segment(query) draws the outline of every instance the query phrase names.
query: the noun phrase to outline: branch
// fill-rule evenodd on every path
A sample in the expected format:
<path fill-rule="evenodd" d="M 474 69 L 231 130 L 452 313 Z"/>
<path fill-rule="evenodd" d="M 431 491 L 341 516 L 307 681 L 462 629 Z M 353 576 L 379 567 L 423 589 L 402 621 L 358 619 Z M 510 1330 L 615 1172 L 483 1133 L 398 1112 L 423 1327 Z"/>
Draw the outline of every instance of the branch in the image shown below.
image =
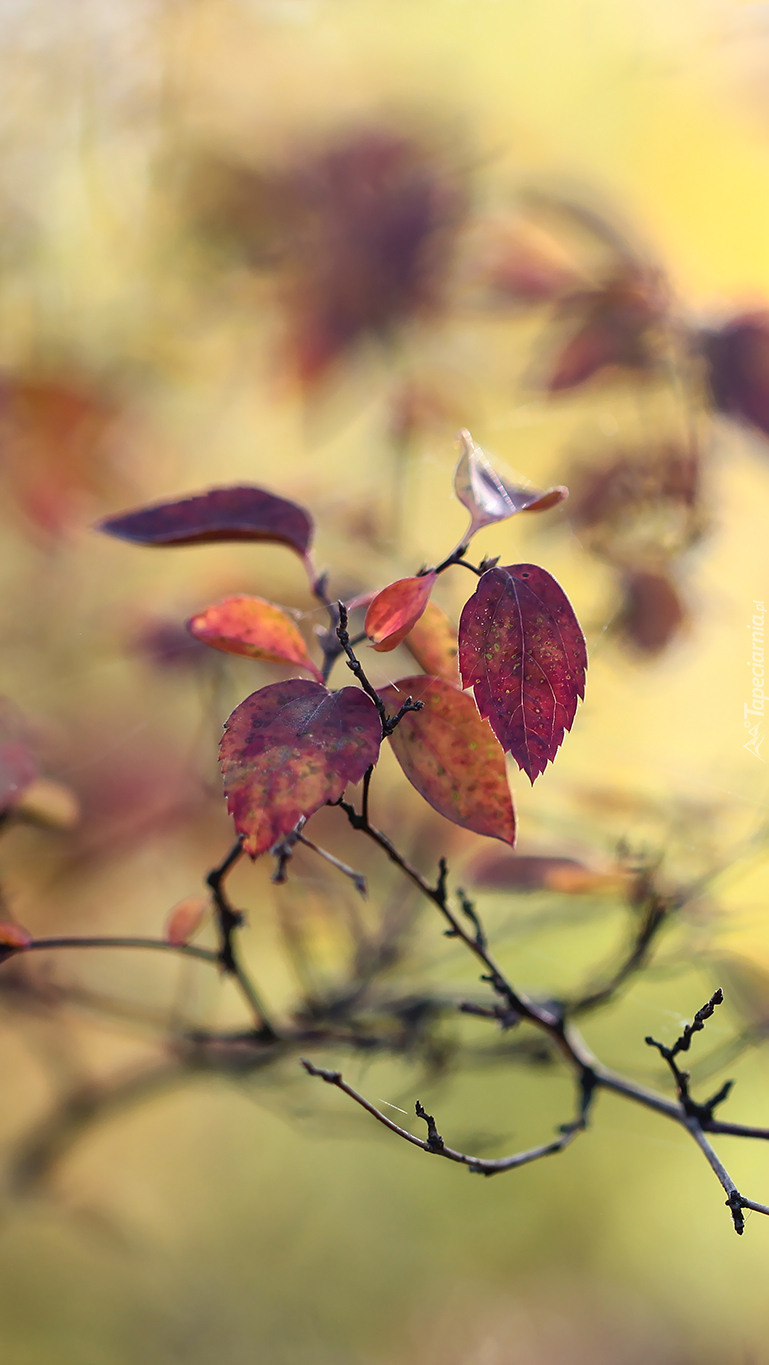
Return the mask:
<path fill-rule="evenodd" d="M 420 1139 L 390 1119 L 344 1081 L 340 1072 L 317 1067 L 305 1058 L 300 1058 L 301 1063 L 308 1074 L 336 1087 L 362 1107 L 374 1118 L 399 1137 L 426 1152 L 466 1166 L 470 1172 L 489 1176 L 517 1168 L 565 1149 L 586 1125 L 587 1108 L 581 1095 L 579 1112 L 575 1120 L 561 1128 L 559 1137 L 548 1143 L 498 1159 L 486 1159 L 469 1155 L 448 1147 L 437 1131 L 434 1118 L 426 1112 L 418 1100 L 414 1112 L 427 1123 L 428 1135 L 426 1140 Z"/>
<path fill-rule="evenodd" d="M 745 1207 L 769 1214 L 769 1208 L 744 1199 L 705 1136 L 707 1131 L 762 1138 L 769 1137 L 769 1130 L 721 1124 L 713 1118 L 713 1109 L 727 1098 L 732 1086 L 730 1081 L 702 1105 L 692 1100 L 688 1092 L 688 1074 L 676 1067 L 675 1056 L 690 1049 L 692 1036 L 701 1031 L 724 997 L 719 988 L 670 1049 L 647 1036 L 646 1043 L 656 1047 L 670 1066 L 677 1086 L 678 1104 L 602 1067 L 567 1021 L 563 1010 L 533 1001 L 512 986 L 488 951 L 485 935 L 471 902 L 460 892 L 460 905 L 476 932 L 468 933 L 455 915 L 448 902 L 448 867 L 445 859 L 440 859 L 438 879 L 434 887 L 401 855 L 385 834 L 370 824 L 367 809 L 358 814 L 350 803 L 339 801 L 352 827 L 370 837 L 439 910 L 449 923 L 448 936 L 459 939 L 487 969 L 482 978 L 489 982 L 511 1011 L 545 1033 L 576 1071 L 582 1099 L 581 1117 L 563 1131 L 561 1140 L 491 1165 L 446 1148 L 432 1118 L 419 1105 L 416 1112 L 428 1125 L 428 1139 L 424 1143 L 393 1123 L 343 1082 L 340 1073 L 319 1071 L 304 1063 L 307 1070 L 341 1089 L 385 1125 L 416 1146 L 490 1174 L 497 1170 L 507 1170 L 562 1149 L 585 1124 L 588 1107 L 594 1091 L 603 1087 L 661 1113 L 684 1126 L 697 1143 L 723 1186 L 736 1232 L 743 1233 Z M 652 939 L 662 912 L 659 905 L 649 917 L 642 939 L 644 948 Z M 490 1012 L 505 1027 L 510 1021 L 496 1010 Z"/>
<path fill-rule="evenodd" d="M 211 891 L 215 909 L 220 941 L 218 960 L 223 970 L 236 981 L 254 1017 L 258 1035 L 265 1040 L 274 1040 L 279 1036 L 270 1022 L 255 986 L 239 959 L 234 936 L 235 930 L 243 925 L 243 915 L 234 909 L 226 893 L 225 884 L 226 877 L 243 855 L 242 840 L 240 836 L 220 864 L 210 871 L 205 880 Z"/>
<path fill-rule="evenodd" d="M 23 945 L 0 945 L 0 964 L 19 954 L 42 950 L 106 948 L 137 949 L 157 950 L 185 955 L 215 965 L 219 963 L 219 954 L 213 950 L 190 944 L 172 944 L 168 940 L 129 936 L 58 936 L 34 939 Z"/>
<path fill-rule="evenodd" d="M 425 704 L 420 701 L 414 701 L 411 697 L 407 698 L 394 716 L 388 717 L 385 705 L 378 693 L 367 677 L 362 665 L 355 654 L 347 628 L 348 615 L 346 606 L 340 601 L 337 605 L 339 618 L 336 633 L 342 649 L 347 656 L 348 665 L 363 689 L 373 702 L 378 712 L 382 728 L 382 739 L 389 737 L 403 718 L 408 712 L 421 710 Z"/>
<path fill-rule="evenodd" d="M 466 568 L 479 577 L 489 569 L 495 567 L 499 560 L 499 556 L 492 558 L 484 558 L 477 567 L 463 558 L 469 547 L 469 542 L 459 544 L 440 564 L 433 568 L 424 568 L 418 571 L 417 576 L 423 576 L 429 573 L 441 574 L 454 565 L 458 565 Z"/>

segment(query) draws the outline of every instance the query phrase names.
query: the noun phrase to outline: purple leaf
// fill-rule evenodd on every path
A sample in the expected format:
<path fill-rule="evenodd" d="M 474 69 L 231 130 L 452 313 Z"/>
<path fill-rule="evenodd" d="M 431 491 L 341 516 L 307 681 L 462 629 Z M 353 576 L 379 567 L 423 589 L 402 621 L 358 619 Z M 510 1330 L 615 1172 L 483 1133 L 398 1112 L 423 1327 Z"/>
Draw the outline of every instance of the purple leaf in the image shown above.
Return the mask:
<path fill-rule="evenodd" d="M 503 748 L 508 751 L 533 783 L 556 753 L 575 716 L 577 703 L 584 695 L 587 658 L 584 637 L 571 605 L 560 585 L 543 569 L 531 563 L 493 568 L 482 575 L 476 591 L 463 608 L 459 631 L 460 670 L 465 688 L 472 686 L 480 714 L 488 719 Z"/>
<path fill-rule="evenodd" d="M 181 499 L 140 508 L 99 523 L 97 529 L 116 537 L 137 544 L 152 546 L 173 546 L 222 541 L 264 541 L 286 544 L 302 556 L 306 556 L 313 535 L 313 523 L 308 513 L 298 505 L 253 485 L 210 489 L 204 493 Z"/>

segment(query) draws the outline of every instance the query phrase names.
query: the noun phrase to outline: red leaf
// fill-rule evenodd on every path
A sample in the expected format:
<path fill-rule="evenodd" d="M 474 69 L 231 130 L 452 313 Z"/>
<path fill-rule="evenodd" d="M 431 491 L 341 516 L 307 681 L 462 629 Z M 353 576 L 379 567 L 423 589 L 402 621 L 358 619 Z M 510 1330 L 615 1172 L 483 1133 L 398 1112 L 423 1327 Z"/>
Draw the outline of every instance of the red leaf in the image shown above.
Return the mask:
<path fill-rule="evenodd" d="M 165 935 L 167 942 L 175 946 L 182 946 L 189 942 L 200 927 L 204 918 L 210 907 L 208 898 L 200 896 L 192 896 L 182 900 L 172 910 L 168 920 Z"/>
<path fill-rule="evenodd" d="M 429 804 L 442 815 L 464 828 L 513 844 L 515 839 L 515 820 L 503 753 L 487 723 L 481 719 L 471 697 L 440 678 L 417 675 L 380 690 L 382 699 L 396 710 L 407 696 L 425 703 L 422 710 L 406 714 L 390 737 L 390 742 L 400 765 L 411 783 Z"/>
<path fill-rule="evenodd" d="M 4 947 L 22 949 L 27 947 L 32 941 L 32 935 L 21 926 L 12 922 L 0 922 L 0 956 Z"/>
<path fill-rule="evenodd" d="M 519 512 L 546 510 L 568 497 L 568 490 L 561 485 L 544 492 L 529 486 L 519 485 L 503 477 L 494 469 L 481 448 L 475 443 L 468 430 L 461 430 L 458 435 L 461 451 L 455 474 L 454 489 L 457 499 L 470 511 L 471 523 L 461 542 L 465 545 L 480 528 L 505 520 Z"/>
<path fill-rule="evenodd" d="M 220 650 L 270 662 L 295 664 L 312 672 L 317 679 L 322 682 L 321 674 L 310 658 L 303 638 L 294 622 L 279 608 L 257 597 L 240 595 L 227 598 L 191 618 L 187 626 L 194 637 Z"/>
<path fill-rule="evenodd" d="M 371 603 L 365 618 L 364 628 L 375 649 L 379 652 L 392 651 L 412 629 L 425 610 L 437 576 L 434 572 L 397 581 L 380 590 Z"/>
<path fill-rule="evenodd" d="M 360 782 L 367 768 L 376 762 L 381 742 L 381 725 L 375 705 L 363 692 L 352 686 L 333 693 L 315 682 L 294 679 L 261 688 L 238 706 L 226 722 L 220 757 L 228 806 L 238 832 L 244 836 L 244 848 L 254 859 L 291 831 L 302 816 L 309 817 L 324 804 L 339 800 L 347 784 Z"/>
<path fill-rule="evenodd" d="M 459 632 L 460 667 L 465 688 L 473 685 L 478 710 L 490 723 L 501 744 L 533 781 L 554 758 L 566 731 L 572 727 L 578 699 L 583 698 L 587 660 L 584 637 L 565 592 L 547 572 L 536 565 L 523 564 L 491 569 L 481 576 L 478 587 L 463 609 Z"/>
<path fill-rule="evenodd" d="M 102 521 L 96 529 L 133 543 L 154 546 L 173 546 L 220 541 L 266 541 L 286 544 L 305 557 L 313 534 L 313 523 L 307 512 L 298 505 L 254 486 L 238 486 L 211 489 L 204 493 L 183 499 L 142 508 Z"/>
<path fill-rule="evenodd" d="M 457 629 L 448 616 L 438 605 L 431 601 L 427 605 L 423 615 L 405 638 L 403 642 L 421 668 L 428 674 L 441 678 L 457 687 L 461 686 L 458 665 Z"/>

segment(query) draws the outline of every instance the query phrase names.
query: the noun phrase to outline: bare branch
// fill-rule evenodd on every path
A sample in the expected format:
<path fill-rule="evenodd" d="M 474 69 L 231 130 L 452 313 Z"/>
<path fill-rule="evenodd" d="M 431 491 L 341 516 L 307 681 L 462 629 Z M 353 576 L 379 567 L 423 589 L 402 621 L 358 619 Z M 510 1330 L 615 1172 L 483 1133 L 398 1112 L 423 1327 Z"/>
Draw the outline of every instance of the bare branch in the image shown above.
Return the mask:
<path fill-rule="evenodd" d="M 367 1111 L 375 1119 L 401 1138 L 431 1155 L 435 1155 L 465 1166 L 470 1172 L 489 1176 L 515 1169 L 544 1157 L 564 1150 L 585 1127 L 586 1119 L 581 1103 L 578 1118 L 561 1128 L 559 1137 L 548 1143 L 498 1159 L 486 1159 L 465 1154 L 447 1146 L 437 1130 L 434 1118 L 426 1112 L 418 1100 L 416 1106 L 416 1115 L 427 1123 L 428 1139 L 420 1139 L 390 1119 L 344 1081 L 340 1072 L 317 1067 L 306 1059 L 301 1057 L 300 1062 L 308 1074 L 336 1087 Z"/>
<path fill-rule="evenodd" d="M 234 978 L 253 1015 L 257 1031 L 261 1037 L 273 1039 L 278 1036 L 268 1017 L 256 987 L 240 961 L 234 938 L 235 932 L 243 923 L 243 915 L 234 909 L 225 890 L 226 877 L 243 855 L 242 838 L 238 839 L 221 863 L 209 872 L 205 880 L 212 893 L 220 939 L 219 962 L 224 971 Z"/>

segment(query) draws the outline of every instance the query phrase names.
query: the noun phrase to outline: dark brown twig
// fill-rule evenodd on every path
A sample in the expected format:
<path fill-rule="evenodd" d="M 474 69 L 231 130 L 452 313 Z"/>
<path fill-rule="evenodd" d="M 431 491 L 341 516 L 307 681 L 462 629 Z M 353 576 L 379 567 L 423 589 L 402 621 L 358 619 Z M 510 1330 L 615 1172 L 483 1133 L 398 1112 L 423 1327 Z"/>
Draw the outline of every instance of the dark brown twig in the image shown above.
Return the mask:
<path fill-rule="evenodd" d="M 226 877 L 243 855 L 242 840 L 239 838 L 219 865 L 208 874 L 205 880 L 211 891 L 220 939 L 218 959 L 222 969 L 236 981 L 253 1015 L 259 1036 L 265 1039 L 276 1039 L 278 1034 L 270 1022 L 256 987 L 240 961 L 235 942 L 235 932 L 243 923 L 242 913 L 234 909 L 226 893 L 225 886 Z"/>
<path fill-rule="evenodd" d="M 427 1114 L 420 1103 L 416 1103 L 416 1115 L 427 1123 L 428 1131 L 427 1139 L 420 1139 L 390 1119 L 344 1081 L 340 1072 L 317 1067 L 306 1059 L 301 1057 L 301 1063 L 309 1075 L 319 1078 L 342 1091 L 393 1133 L 429 1154 L 439 1156 L 467 1167 L 470 1172 L 489 1176 L 515 1169 L 544 1157 L 564 1150 L 585 1126 L 585 1118 L 582 1114 L 574 1121 L 561 1129 L 559 1137 L 548 1143 L 498 1159 L 486 1159 L 469 1155 L 448 1147 L 438 1133 L 433 1117 Z"/>
<path fill-rule="evenodd" d="M 382 737 L 387 739 L 394 731 L 401 720 L 408 712 L 422 710 L 424 703 L 420 701 L 414 701 L 411 697 L 407 698 L 394 716 L 388 716 L 386 708 L 379 694 L 368 679 L 362 666 L 356 655 L 347 629 L 348 619 L 347 607 L 340 601 L 337 605 L 339 618 L 336 633 L 343 651 L 347 657 L 347 665 L 353 673 L 363 689 L 373 702 L 378 712 L 382 728 Z"/>

